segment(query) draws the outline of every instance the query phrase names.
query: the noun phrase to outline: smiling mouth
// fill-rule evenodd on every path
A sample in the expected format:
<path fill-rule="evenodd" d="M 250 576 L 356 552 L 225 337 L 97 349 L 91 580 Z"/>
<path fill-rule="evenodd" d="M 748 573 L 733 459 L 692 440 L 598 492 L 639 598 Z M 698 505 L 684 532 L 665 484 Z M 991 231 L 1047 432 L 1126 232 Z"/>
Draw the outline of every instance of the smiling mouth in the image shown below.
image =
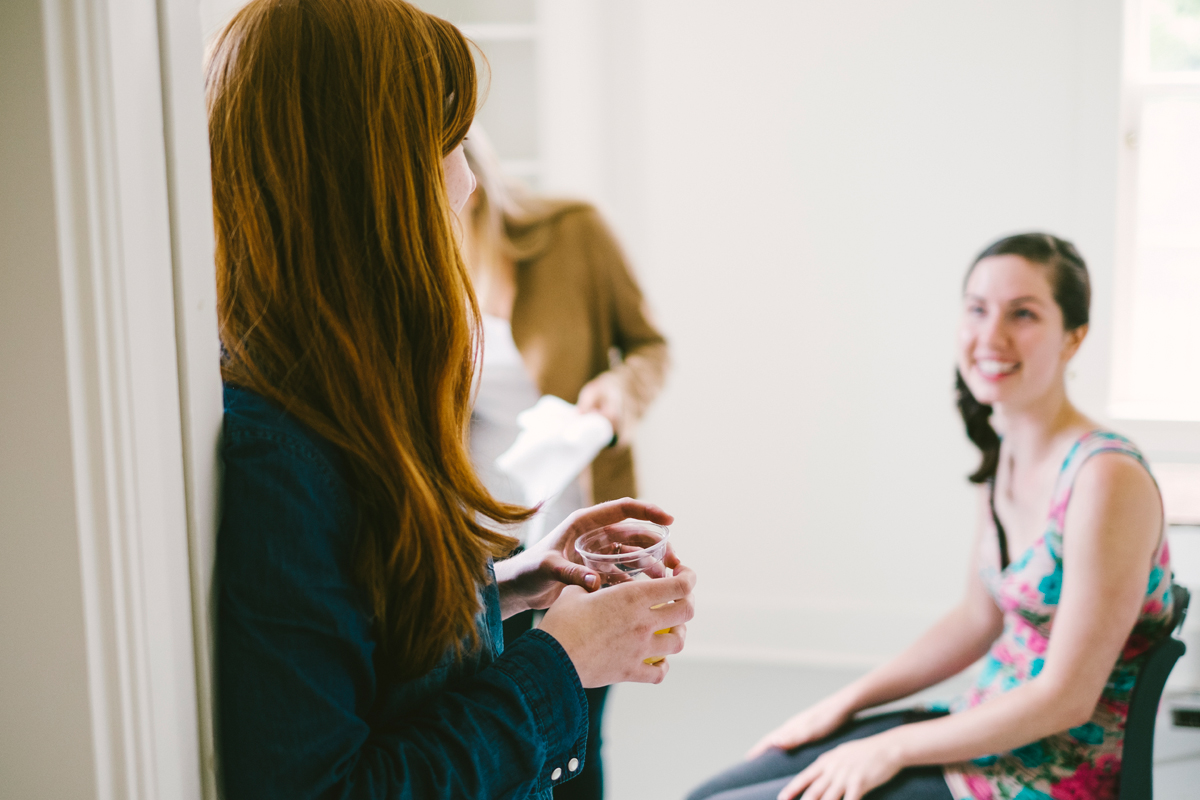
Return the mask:
<path fill-rule="evenodd" d="M 1020 362 L 1016 362 L 1002 361 L 990 359 L 981 359 L 976 362 L 976 369 L 986 378 L 996 379 L 1010 375 L 1016 372 L 1020 367 Z"/>

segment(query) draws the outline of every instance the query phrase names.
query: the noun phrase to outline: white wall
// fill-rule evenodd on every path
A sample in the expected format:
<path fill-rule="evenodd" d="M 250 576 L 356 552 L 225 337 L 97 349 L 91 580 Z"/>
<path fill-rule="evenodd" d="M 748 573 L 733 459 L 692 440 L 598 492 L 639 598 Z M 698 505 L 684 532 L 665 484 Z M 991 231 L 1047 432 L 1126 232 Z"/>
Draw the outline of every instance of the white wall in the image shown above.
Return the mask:
<path fill-rule="evenodd" d="M 237 10 L 246 4 L 250 0 L 199 0 L 196 4 L 198 8 L 203 39 L 206 44 L 229 20 Z"/>
<path fill-rule="evenodd" d="M 75 492 L 67 396 L 67 374 L 60 289 L 41 10 L 36 0 L 15 0 L 6 4 L 0 31 L 0 108 L 4 109 L 0 135 L 0 343 L 0 535 L 0 796 L 32 800 L 95 797 L 95 768 L 91 731 L 79 544 L 76 532 Z"/>
<path fill-rule="evenodd" d="M 952 405 L 953 342 L 961 278 L 973 254 L 1002 233 L 1039 227 L 1075 240 L 1091 263 L 1095 285 L 1093 335 L 1076 362 L 1073 393 L 1088 411 L 1102 417 L 1106 398 L 1116 176 L 1121 3 L 1117 0 L 866 0 L 862 2 L 763 0 L 543 0 L 538 13 L 550 45 L 543 54 L 541 140 L 548 153 L 575 153 L 577 165 L 549 163 L 542 185 L 592 196 L 608 212 L 631 253 L 673 343 L 676 371 L 640 432 L 641 493 L 676 513 L 679 549 L 701 574 L 701 613 L 691 628 L 691 655 L 863 664 L 897 649 L 953 602 L 962 588 L 974 502 L 963 476 L 975 462 Z M 240 0 L 208 0 L 200 5 L 209 32 Z M 563 75 L 585 76 L 585 88 L 564 86 Z M 599 118 L 603 131 L 581 134 Z"/>
<path fill-rule="evenodd" d="M 640 432 L 642 492 L 677 515 L 678 549 L 700 574 L 700 611 L 691 629 L 691 654 L 864 664 L 898 648 L 956 600 L 964 581 L 974 504 L 963 475 L 975 464 L 952 405 L 953 341 L 962 276 L 973 254 L 999 234 L 1038 227 L 1075 240 L 1091 264 L 1096 285 L 1094 337 L 1076 363 L 1075 394 L 1092 413 L 1102 412 L 1114 212 L 1120 4 L 1115 0 L 785 2 L 692 0 L 612 4 L 607 22 L 609 174 L 621 177 L 602 199 L 626 237 L 674 348 L 675 374 Z"/>

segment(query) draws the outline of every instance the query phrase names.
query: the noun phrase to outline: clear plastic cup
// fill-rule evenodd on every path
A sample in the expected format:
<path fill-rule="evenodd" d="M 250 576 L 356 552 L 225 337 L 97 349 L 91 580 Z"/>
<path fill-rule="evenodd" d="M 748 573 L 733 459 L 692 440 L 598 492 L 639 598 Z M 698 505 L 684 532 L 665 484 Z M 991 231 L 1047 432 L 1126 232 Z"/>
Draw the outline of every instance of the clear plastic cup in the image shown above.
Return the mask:
<path fill-rule="evenodd" d="M 641 520 L 629 519 L 588 532 L 576 539 L 575 548 L 585 565 L 598 574 L 601 588 L 634 580 L 646 580 L 669 576 L 669 571 L 662 563 L 666 553 L 669 529 L 665 526 Z M 664 656 L 645 659 L 646 664 L 660 663 Z M 669 628 L 655 632 L 661 635 L 670 632 Z"/>

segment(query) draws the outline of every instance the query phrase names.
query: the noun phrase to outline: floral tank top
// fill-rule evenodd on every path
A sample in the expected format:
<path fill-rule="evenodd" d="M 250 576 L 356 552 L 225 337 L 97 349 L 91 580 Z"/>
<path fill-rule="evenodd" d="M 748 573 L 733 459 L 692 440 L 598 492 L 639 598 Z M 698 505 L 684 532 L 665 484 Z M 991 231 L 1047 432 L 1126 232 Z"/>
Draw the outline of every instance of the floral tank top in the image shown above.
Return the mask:
<path fill-rule="evenodd" d="M 1164 536 L 1154 556 L 1144 603 L 1132 633 L 1114 667 L 1090 721 L 1015 750 L 945 767 L 945 776 L 955 800 L 1116 800 L 1124 731 L 1132 689 L 1150 646 L 1169 633 L 1173 610 L 1168 548 Z M 974 688 L 950 706 L 952 712 L 971 708 L 1027 682 L 1039 674 L 1057 610 L 1063 573 L 1063 526 L 1076 474 L 1089 457 L 1102 452 L 1125 453 L 1147 466 L 1140 452 L 1128 440 L 1112 432 L 1092 431 L 1076 442 L 1060 469 L 1045 533 L 1005 569 L 999 570 L 999 547 L 985 555 L 980 574 L 1004 616 L 1004 631 L 991 648 Z"/>

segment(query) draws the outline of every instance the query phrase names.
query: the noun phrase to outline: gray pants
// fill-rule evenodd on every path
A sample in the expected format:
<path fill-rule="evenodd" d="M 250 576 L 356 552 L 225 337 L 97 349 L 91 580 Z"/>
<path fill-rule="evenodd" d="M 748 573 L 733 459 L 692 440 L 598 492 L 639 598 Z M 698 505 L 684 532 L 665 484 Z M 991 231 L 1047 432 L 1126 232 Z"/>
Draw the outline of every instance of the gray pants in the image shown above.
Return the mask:
<path fill-rule="evenodd" d="M 737 765 L 707 781 L 688 795 L 688 800 L 774 800 L 779 791 L 797 774 L 816 760 L 820 755 L 844 742 L 864 738 L 901 725 L 939 717 L 943 713 L 912 710 L 882 714 L 853 721 L 825 739 L 787 751 L 772 749 L 755 760 Z M 940 766 L 907 768 L 887 783 L 868 793 L 863 800 L 954 800 L 946 784 Z"/>

